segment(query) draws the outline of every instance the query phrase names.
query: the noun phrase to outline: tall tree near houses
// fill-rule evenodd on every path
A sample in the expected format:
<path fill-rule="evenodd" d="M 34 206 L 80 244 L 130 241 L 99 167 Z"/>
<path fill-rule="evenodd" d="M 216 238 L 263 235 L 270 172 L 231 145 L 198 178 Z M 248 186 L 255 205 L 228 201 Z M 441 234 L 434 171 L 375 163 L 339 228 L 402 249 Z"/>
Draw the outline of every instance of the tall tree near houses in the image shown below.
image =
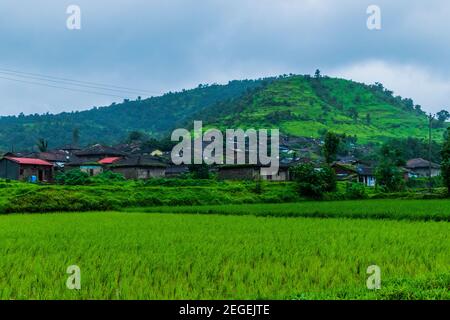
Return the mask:
<path fill-rule="evenodd" d="M 38 140 L 36 144 L 40 152 L 44 152 L 48 151 L 48 141 L 43 138 L 42 138 L 38 139 Z"/>
<path fill-rule="evenodd" d="M 336 134 L 332 132 L 327 132 L 325 136 L 325 138 L 323 150 L 326 162 L 329 164 L 336 160 L 336 157 L 338 149 L 340 142 L 340 137 Z"/>
<path fill-rule="evenodd" d="M 445 186 L 446 186 L 449 197 L 450 195 L 450 128 L 448 128 L 447 131 L 446 139 L 443 146 L 441 153 L 442 156 L 441 173 L 443 180 Z"/>
<path fill-rule="evenodd" d="M 80 134 L 79 128 L 74 128 L 72 132 L 72 145 L 76 147 L 78 147 L 79 146 Z"/>

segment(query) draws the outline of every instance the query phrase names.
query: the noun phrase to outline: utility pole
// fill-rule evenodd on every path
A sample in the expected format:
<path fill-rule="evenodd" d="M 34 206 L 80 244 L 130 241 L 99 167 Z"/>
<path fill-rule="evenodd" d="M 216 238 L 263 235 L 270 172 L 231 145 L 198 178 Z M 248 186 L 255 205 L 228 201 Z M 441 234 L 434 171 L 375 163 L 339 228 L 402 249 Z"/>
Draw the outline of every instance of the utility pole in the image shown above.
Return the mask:
<path fill-rule="evenodd" d="M 429 148 L 428 152 L 429 170 L 428 174 L 429 178 L 429 192 L 432 193 L 432 167 L 431 163 L 432 151 L 432 124 L 434 117 L 430 112 L 429 117 Z"/>

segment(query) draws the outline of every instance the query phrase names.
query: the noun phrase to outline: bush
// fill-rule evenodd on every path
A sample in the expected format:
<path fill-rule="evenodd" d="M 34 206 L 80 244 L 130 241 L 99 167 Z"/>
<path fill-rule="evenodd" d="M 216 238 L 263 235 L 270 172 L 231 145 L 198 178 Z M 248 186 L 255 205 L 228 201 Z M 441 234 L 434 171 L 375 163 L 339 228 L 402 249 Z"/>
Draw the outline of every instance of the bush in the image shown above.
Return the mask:
<path fill-rule="evenodd" d="M 345 197 L 348 199 L 353 199 L 351 200 L 358 199 L 365 199 L 368 197 L 366 191 L 366 189 L 364 185 L 359 183 L 347 183 L 346 188 Z"/>
<path fill-rule="evenodd" d="M 88 179 L 90 178 L 88 174 L 79 170 L 70 170 L 70 171 L 63 173 L 58 173 L 56 177 L 56 179 L 57 183 L 67 185 L 84 185 L 88 184 L 90 180 Z"/>
<path fill-rule="evenodd" d="M 418 189 L 422 189 L 429 188 L 430 179 L 426 177 L 425 178 L 421 177 L 422 178 L 411 178 L 407 180 L 406 185 L 409 188 Z M 441 176 L 431 177 L 431 184 L 432 188 L 440 188 L 444 186 L 442 177 Z"/>
<path fill-rule="evenodd" d="M 337 185 L 336 174 L 329 166 L 325 166 L 317 168 L 310 164 L 303 164 L 295 167 L 291 170 L 297 185 L 297 189 L 300 195 L 313 198 L 322 198 L 325 192 L 332 192 L 336 190 Z"/>
<path fill-rule="evenodd" d="M 376 175 L 377 185 L 382 187 L 383 191 L 390 192 L 397 192 L 403 190 L 405 186 L 405 182 L 403 176 L 403 174 L 397 166 L 388 162 L 386 162 L 379 165 L 376 170 Z"/>
<path fill-rule="evenodd" d="M 125 179 L 123 175 L 118 173 L 115 173 L 111 171 L 104 171 L 106 172 L 102 172 L 102 173 L 90 178 L 91 182 L 95 183 L 99 183 L 118 182 L 125 181 Z"/>

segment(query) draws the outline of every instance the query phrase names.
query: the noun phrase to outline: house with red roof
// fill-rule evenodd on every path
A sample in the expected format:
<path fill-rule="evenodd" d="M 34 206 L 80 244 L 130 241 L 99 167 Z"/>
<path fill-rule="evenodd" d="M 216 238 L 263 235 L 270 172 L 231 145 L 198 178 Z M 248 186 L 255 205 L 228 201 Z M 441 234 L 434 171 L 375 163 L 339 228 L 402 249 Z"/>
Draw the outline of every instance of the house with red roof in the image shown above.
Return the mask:
<path fill-rule="evenodd" d="M 53 179 L 53 164 L 47 161 L 41 159 L 33 158 L 23 158 L 6 156 L 0 160 L 0 178 L 6 179 L 26 181 L 32 181 L 51 182 Z"/>

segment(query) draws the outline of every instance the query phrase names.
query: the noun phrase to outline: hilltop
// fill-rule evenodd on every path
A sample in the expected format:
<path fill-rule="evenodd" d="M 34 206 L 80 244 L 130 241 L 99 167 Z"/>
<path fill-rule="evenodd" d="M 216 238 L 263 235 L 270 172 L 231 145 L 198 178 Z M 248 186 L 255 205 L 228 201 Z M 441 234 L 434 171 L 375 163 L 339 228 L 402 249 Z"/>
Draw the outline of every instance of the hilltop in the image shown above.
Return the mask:
<path fill-rule="evenodd" d="M 279 128 L 284 135 L 295 137 L 320 138 L 326 130 L 330 130 L 355 137 L 360 144 L 377 143 L 390 138 L 426 138 L 428 134 L 428 122 L 426 114 L 412 100 L 393 96 L 393 92 L 384 88 L 381 84 L 367 85 L 348 80 L 325 77 L 295 76 L 280 76 L 280 77 L 255 80 L 232 81 L 225 85 L 201 85 L 195 89 L 174 93 L 168 93 L 162 96 L 119 103 L 106 107 L 96 107 L 87 111 L 56 114 L 7 116 L 0 118 L 0 150 L 32 149 L 39 137 L 48 140 L 51 148 L 71 143 L 73 129 L 78 129 L 80 133 L 80 145 L 95 143 L 115 144 L 125 140 L 131 131 L 142 131 L 155 138 L 167 137 L 173 129 L 180 127 L 191 127 L 194 120 L 204 120 L 204 127 L 235 128 Z M 437 142 L 441 140 L 446 124 L 436 121 L 434 124 L 433 137 Z"/>
<path fill-rule="evenodd" d="M 349 136 L 355 136 L 360 144 L 380 142 L 390 138 L 427 138 L 429 122 L 426 113 L 422 111 L 421 106 L 415 105 L 412 99 L 404 99 L 398 96 L 394 97 L 392 92 L 384 88 L 381 84 L 367 85 L 347 80 L 325 77 L 315 78 L 307 76 L 292 76 L 279 79 L 269 83 L 262 87 L 235 100 L 219 103 L 205 111 L 196 115 L 196 119 L 201 119 L 211 127 L 229 128 L 237 127 L 248 128 L 252 127 L 261 128 L 279 128 L 284 135 L 298 137 L 319 138 L 328 130 Z M 447 124 L 436 120 L 433 124 L 433 139 L 441 142 Z"/>

